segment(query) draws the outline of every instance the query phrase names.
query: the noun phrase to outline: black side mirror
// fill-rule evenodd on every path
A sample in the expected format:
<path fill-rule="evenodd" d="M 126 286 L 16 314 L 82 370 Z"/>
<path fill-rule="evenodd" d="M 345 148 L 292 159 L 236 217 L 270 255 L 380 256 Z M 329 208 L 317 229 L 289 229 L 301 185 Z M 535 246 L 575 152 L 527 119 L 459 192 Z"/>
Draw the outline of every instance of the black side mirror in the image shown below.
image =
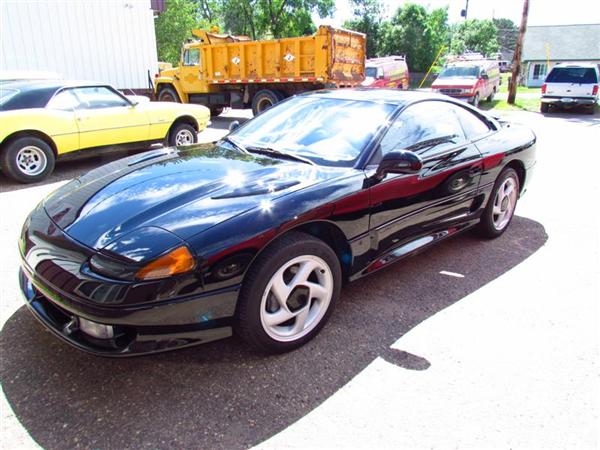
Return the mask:
<path fill-rule="evenodd" d="M 417 174 L 422 168 L 423 164 L 421 158 L 415 153 L 405 150 L 399 150 L 397 151 L 392 151 L 384 155 L 377 169 L 376 174 L 377 178 L 381 180 L 389 173 L 404 174 Z"/>
<path fill-rule="evenodd" d="M 482 75 L 481 73 L 481 78 L 486 80 L 490 78 L 489 77 L 487 73 L 483 73 Z"/>
<path fill-rule="evenodd" d="M 232 132 L 240 126 L 240 122 L 236 120 L 229 124 L 229 128 L 228 128 L 230 133 Z"/>

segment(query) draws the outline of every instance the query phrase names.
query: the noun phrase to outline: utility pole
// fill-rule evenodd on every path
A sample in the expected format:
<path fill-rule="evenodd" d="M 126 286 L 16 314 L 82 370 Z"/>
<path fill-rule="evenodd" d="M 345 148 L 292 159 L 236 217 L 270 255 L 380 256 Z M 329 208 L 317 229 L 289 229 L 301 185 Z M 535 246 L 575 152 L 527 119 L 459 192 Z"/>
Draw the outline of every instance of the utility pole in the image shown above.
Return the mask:
<path fill-rule="evenodd" d="M 507 102 L 510 104 L 514 104 L 515 100 L 518 82 L 518 77 L 521 70 L 521 60 L 522 46 L 527 24 L 529 0 L 524 0 L 522 16 L 518 38 L 516 44 L 513 58 L 511 79 L 509 85 L 509 90 Z"/>

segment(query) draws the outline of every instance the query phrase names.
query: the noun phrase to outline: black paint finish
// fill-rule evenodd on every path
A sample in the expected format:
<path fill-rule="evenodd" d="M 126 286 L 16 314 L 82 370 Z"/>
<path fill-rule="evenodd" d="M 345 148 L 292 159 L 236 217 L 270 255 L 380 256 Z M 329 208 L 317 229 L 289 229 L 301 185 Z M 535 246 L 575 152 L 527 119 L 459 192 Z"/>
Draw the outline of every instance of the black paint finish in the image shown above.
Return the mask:
<path fill-rule="evenodd" d="M 388 174 L 382 179 L 376 178 L 377 166 L 370 163 L 388 124 L 364 150 L 355 167 L 327 167 L 245 153 L 225 143 L 159 150 L 115 161 L 66 184 L 35 208 L 25 223 L 19 246 L 23 257 L 21 285 L 31 311 L 58 336 L 89 352 L 118 356 L 155 352 L 206 342 L 230 335 L 238 294 L 245 272 L 259 252 L 275 239 L 291 229 L 298 229 L 323 239 L 338 253 L 346 280 L 352 281 L 476 224 L 498 175 L 507 164 L 518 170 L 523 193 L 535 162 L 535 136 L 530 130 L 498 122 L 447 98 L 418 93 L 390 91 L 386 102 L 396 105 L 395 119 L 414 102 L 443 101 L 474 112 L 490 125 L 488 135 L 454 144 L 433 142 L 418 152 L 424 166 L 415 174 Z M 196 268 L 189 273 L 153 281 L 136 281 L 133 276 L 138 269 L 182 244 L 188 247 L 197 260 Z M 74 315 L 114 326 L 119 337 L 109 342 L 96 342 L 82 333 L 66 333 L 62 328 Z M 381 93 L 361 89 L 309 94 L 354 97 L 367 101 L 380 101 Z"/>

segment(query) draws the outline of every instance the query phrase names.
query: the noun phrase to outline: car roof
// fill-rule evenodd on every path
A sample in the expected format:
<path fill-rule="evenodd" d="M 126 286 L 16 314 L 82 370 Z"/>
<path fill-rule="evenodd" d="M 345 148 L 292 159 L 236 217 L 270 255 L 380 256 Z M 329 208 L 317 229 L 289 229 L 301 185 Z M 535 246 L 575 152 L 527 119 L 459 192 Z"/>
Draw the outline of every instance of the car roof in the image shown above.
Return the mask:
<path fill-rule="evenodd" d="M 57 90 L 66 87 L 91 86 L 109 86 L 105 83 L 99 83 L 87 81 L 79 81 L 55 79 L 39 79 L 33 80 L 29 79 L 27 80 L 22 80 L 0 81 L 0 83 L 3 89 L 10 89 L 17 90 L 20 92 L 24 92 L 38 90 L 48 90 L 53 89 Z"/>
<path fill-rule="evenodd" d="M 327 89 L 308 92 L 301 95 L 329 98 L 344 100 L 352 100 L 381 102 L 401 106 L 423 100 L 434 99 L 450 101 L 449 97 L 434 93 L 422 91 L 407 91 L 395 89 L 387 89 L 377 88 L 361 87 L 359 88 Z"/>

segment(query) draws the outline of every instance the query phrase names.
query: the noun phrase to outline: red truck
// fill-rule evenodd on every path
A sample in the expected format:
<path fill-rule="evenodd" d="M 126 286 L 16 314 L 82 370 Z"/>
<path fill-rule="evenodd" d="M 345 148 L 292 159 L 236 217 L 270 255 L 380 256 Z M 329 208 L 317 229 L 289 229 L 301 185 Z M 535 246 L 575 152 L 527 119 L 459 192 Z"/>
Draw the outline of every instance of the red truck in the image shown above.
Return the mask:
<path fill-rule="evenodd" d="M 481 59 L 479 60 L 459 60 L 455 62 L 447 64 L 432 85 L 433 91 L 466 101 L 477 107 L 481 99 L 486 99 L 492 101 L 499 88 L 500 82 L 500 72 L 499 65 L 497 60 L 491 60 Z"/>
<path fill-rule="evenodd" d="M 405 90 L 409 88 L 409 72 L 404 56 L 389 56 L 385 57 L 367 59 L 365 66 L 365 80 L 360 84 L 363 86 L 383 88 L 396 88 Z"/>

